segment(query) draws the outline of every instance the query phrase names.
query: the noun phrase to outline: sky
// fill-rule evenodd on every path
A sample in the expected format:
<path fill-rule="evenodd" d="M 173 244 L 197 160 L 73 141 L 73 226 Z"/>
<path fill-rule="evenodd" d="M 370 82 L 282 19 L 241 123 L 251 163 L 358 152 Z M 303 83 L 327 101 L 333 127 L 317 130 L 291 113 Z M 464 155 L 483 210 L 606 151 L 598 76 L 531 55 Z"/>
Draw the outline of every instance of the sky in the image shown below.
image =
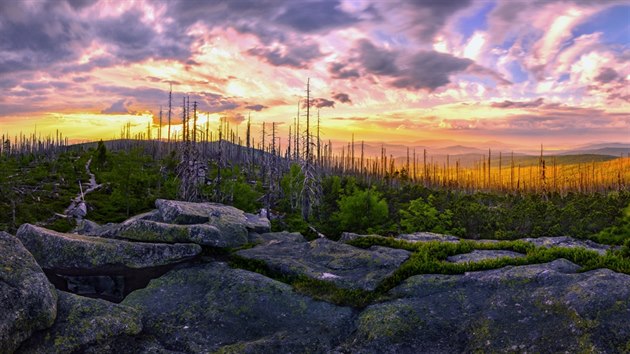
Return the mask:
<path fill-rule="evenodd" d="M 562 147 L 595 142 L 630 142 L 630 2 L 611 0 L 340 0 L 174 1 L 90 0 L 22 0 L 0 2 L 0 134 L 60 131 L 73 140 L 120 137 L 121 128 L 129 121 L 136 131 L 144 131 L 149 123 L 156 131 L 161 106 L 165 123 L 169 91 L 173 91 L 172 123 L 180 122 L 182 96 L 198 103 L 201 124 L 207 119 L 214 128 L 222 117 L 244 134 L 246 118 L 251 117 L 255 132 L 265 123 L 277 122 L 280 134 L 287 135 L 300 106 L 304 109 L 306 82 L 310 77 L 311 113 L 320 116 L 323 138 L 338 141 L 360 140 L 405 143 L 428 141 Z"/>

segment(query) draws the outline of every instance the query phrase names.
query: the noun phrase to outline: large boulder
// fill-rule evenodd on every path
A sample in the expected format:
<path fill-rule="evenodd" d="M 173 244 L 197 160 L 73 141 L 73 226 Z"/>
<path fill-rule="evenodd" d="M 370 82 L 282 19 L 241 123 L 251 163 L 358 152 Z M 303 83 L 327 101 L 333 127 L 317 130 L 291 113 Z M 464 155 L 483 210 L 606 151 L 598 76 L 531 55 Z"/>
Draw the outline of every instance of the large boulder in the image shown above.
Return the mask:
<path fill-rule="evenodd" d="M 361 353 L 404 353 L 505 352 L 624 352 L 630 342 L 630 276 L 603 269 L 580 273 L 577 265 L 562 259 L 545 264 L 509 267 L 488 271 L 472 272 L 461 275 L 416 275 L 390 291 L 390 301 L 369 306 L 361 314 L 357 322 L 358 330 L 337 350 Z"/>
<path fill-rule="evenodd" d="M 79 270 L 83 272 L 106 272 L 162 266 L 188 260 L 198 255 L 201 251 L 200 246 L 193 244 L 167 244 L 139 243 L 62 233 L 27 224 L 23 224 L 18 230 L 17 235 L 24 245 L 33 255 L 42 268 L 60 271 Z"/>
<path fill-rule="evenodd" d="M 206 224 L 181 225 L 158 222 L 149 220 L 137 219 L 126 221 L 110 232 L 110 234 L 118 238 L 122 238 L 135 241 L 150 242 L 179 243 L 193 243 L 205 246 L 221 248 L 232 248 L 241 246 L 248 243 L 248 236 L 247 232 L 241 233 L 241 232 L 229 234 L 221 231 L 214 225 Z"/>
<path fill-rule="evenodd" d="M 58 314 L 53 326 L 48 329 L 36 333 L 20 347 L 19 353 L 69 353 L 83 351 L 89 347 L 109 347 L 111 342 L 123 336 L 133 336 L 139 334 L 142 328 L 140 312 L 132 308 L 111 303 L 104 300 L 87 298 L 64 292 L 59 292 Z"/>
<path fill-rule="evenodd" d="M 33 332 L 50 327 L 54 322 L 57 312 L 57 295 L 54 288 L 49 282 L 42 270 L 33 257 L 24 247 L 17 238 L 7 233 L 0 231 L 0 353 L 12 353 L 17 349 L 21 342 L 28 338 Z"/>
<path fill-rule="evenodd" d="M 166 223 L 187 225 L 208 223 L 215 226 L 223 232 L 234 233 L 236 234 L 244 232 L 246 237 L 247 230 L 262 233 L 270 231 L 270 223 L 267 218 L 247 213 L 234 207 L 216 203 L 197 203 L 171 200 L 157 199 L 156 205 L 161 216 L 161 220 Z"/>
<path fill-rule="evenodd" d="M 147 288 L 135 291 L 124 300 L 123 304 L 139 309 L 144 315 L 144 334 L 158 339 L 165 348 L 189 352 L 213 352 L 223 348 L 227 352 L 241 352 L 249 350 L 256 352 L 324 352 L 337 345 L 343 337 L 351 331 L 353 312 L 350 308 L 340 307 L 297 294 L 288 285 L 248 271 L 229 268 L 225 263 L 211 263 L 173 270 L 160 278 L 152 280 Z"/>
<path fill-rule="evenodd" d="M 404 250 L 375 246 L 368 249 L 362 249 L 325 239 L 318 239 L 307 243 L 303 242 L 278 242 L 266 244 L 249 249 L 239 251 L 235 254 L 241 257 L 265 262 L 269 268 L 276 272 L 291 276 L 305 275 L 311 278 L 329 281 L 342 288 L 353 289 L 374 290 L 380 282 L 389 276 L 409 257 L 410 253 Z"/>

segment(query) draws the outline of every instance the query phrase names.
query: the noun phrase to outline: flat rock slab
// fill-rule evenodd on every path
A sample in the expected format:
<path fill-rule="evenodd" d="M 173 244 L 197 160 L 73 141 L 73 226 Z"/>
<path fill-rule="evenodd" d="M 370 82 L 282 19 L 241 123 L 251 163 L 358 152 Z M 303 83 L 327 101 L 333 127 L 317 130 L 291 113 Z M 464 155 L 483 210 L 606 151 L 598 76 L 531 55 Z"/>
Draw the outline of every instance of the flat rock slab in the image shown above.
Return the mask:
<path fill-rule="evenodd" d="M 248 230 L 260 233 L 270 232 L 270 223 L 267 218 L 243 212 L 243 211 L 233 207 L 217 203 L 196 203 L 170 200 L 158 199 L 155 204 L 160 214 L 162 221 L 166 223 L 187 225 L 188 224 L 199 224 L 208 223 L 217 227 L 220 229 L 234 227 L 238 224 Z"/>
<path fill-rule="evenodd" d="M 404 250 L 375 246 L 368 249 L 362 249 L 325 239 L 318 239 L 307 243 L 287 242 L 272 243 L 236 252 L 239 256 L 249 259 L 253 259 L 265 262 L 272 270 L 284 274 L 294 276 L 305 275 L 309 277 L 332 282 L 342 288 L 353 289 L 374 290 L 380 282 L 392 274 L 409 257 L 410 252 Z"/>
<path fill-rule="evenodd" d="M 441 242 L 451 242 L 455 243 L 460 241 L 459 237 L 428 232 L 419 232 L 411 234 L 402 234 L 395 237 L 387 237 L 379 235 L 371 234 L 365 235 L 352 233 L 348 232 L 343 232 L 339 241 L 339 242 L 346 243 L 360 238 L 373 237 L 380 238 L 395 239 L 409 242 L 413 243 L 418 242 L 430 242 L 434 241 Z"/>
<path fill-rule="evenodd" d="M 249 242 L 259 244 L 269 244 L 285 242 L 307 242 L 306 238 L 298 232 L 291 232 L 284 231 L 280 232 L 275 232 L 259 234 L 257 233 L 249 233 Z"/>
<path fill-rule="evenodd" d="M 11 353 L 26 339 L 34 332 L 51 326 L 57 314 L 57 294 L 33 256 L 28 251 L 17 238 L 5 232 L 0 231 L 0 353 Z"/>
<path fill-rule="evenodd" d="M 353 312 L 350 308 L 337 306 L 298 294 L 288 285 L 249 271 L 229 268 L 225 263 L 211 263 L 173 270 L 162 277 L 151 281 L 148 287 L 131 293 L 122 304 L 136 308 L 143 313 L 144 334 L 155 337 L 165 349 L 187 352 L 206 353 L 222 349 L 227 352 L 325 352 L 336 346 L 352 329 Z"/>
<path fill-rule="evenodd" d="M 232 234 L 228 234 L 220 231 L 216 226 L 208 224 L 180 225 L 174 224 L 170 224 L 148 220 L 138 219 L 134 219 L 124 222 L 117 227 L 108 232 L 107 236 L 111 236 L 135 241 L 148 242 L 177 243 L 194 243 L 203 246 L 207 246 L 221 248 L 230 248 L 242 246 L 248 242 L 248 237 L 247 232 L 240 232 Z"/>
<path fill-rule="evenodd" d="M 459 242 L 459 238 L 454 236 L 429 232 L 418 232 L 410 234 L 402 234 L 396 237 L 396 238 L 410 242 L 429 242 L 433 241 L 446 242 Z"/>
<path fill-rule="evenodd" d="M 448 262 L 458 263 L 477 262 L 491 259 L 510 258 L 520 258 L 525 257 L 525 255 L 517 252 L 504 250 L 475 250 L 469 253 L 461 254 L 447 257 Z"/>
<path fill-rule="evenodd" d="M 350 352 L 407 353 L 429 352 L 436 353 L 488 352 L 624 352 L 630 340 L 630 276 L 603 269 L 577 274 L 579 266 L 562 259 L 544 264 L 510 267 L 487 271 L 472 272 L 461 275 L 415 275 L 390 291 L 391 301 L 369 306 L 359 315 L 357 331 L 337 350 Z"/>
<path fill-rule="evenodd" d="M 201 252 L 201 246 L 194 244 L 165 244 L 141 243 L 61 233 L 28 224 L 24 224 L 18 229 L 17 236 L 25 246 L 33 255 L 42 268 L 59 271 L 79 270 L 86 273 L 91 272 L 108 272 L 127 269 L 136 269 L 154 267 L 177 263 L 193 258 Z"/>
<path fill-rule="evenodd" d="M 53 326 L 48 329 L 36 333 L 20 347 L 19 353 L 63 353 L 82 352 L 89 347 L 108 346 L 108 342 L 114 341 L 121 336 L 131 336 L 139 334 L 142 328 L 140 312 L 132 308 L 111 303 L 104 300 L 87 298 L 64 292 L 59 292 L 58 314 Z"/>
<path fill-rule="evenodd" d="M 528 238 L 520 239 L 523 241 L 531 243 L 539 247 L 555 247 L 578 248 L 584 248 L 584 249 L 597 252 L 602 255 L 606 253 L 611 247 L 607 245 L 603 245 L 589 240 L 579 240 L 572 237 L 566 236 L 561 236 L 559 237 L 550 237 Z"/>

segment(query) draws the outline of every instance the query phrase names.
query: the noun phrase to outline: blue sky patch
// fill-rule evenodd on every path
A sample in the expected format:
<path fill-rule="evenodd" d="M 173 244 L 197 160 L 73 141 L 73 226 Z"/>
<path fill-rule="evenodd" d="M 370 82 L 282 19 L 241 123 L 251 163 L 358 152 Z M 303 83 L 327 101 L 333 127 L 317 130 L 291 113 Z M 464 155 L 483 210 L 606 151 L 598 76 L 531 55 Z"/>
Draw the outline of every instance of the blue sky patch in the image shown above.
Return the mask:
<path fill-rule="evenodd" d="M 475 31 L 483 31 L 487 29 L 487 18 L 490 11 L 497 5 L 493 2 L 489 2 L 481 7 L 479 11 L 473 15 L 468 17 L 464 17 L 459 20 L 457 27 L 459 31 L 464 37 L 467 40 L 472 36 Z"/>
<path fill-rule="evenodd" d="M 602 42 L 606 44 L 620 44 L 628 46 L 630 43 L 630 6 L 615 6 L 600 12 L 591 17 L 585 22 L 577 26 L 572 32 L 575 37 L 596 32 L 603 32 Z"/>

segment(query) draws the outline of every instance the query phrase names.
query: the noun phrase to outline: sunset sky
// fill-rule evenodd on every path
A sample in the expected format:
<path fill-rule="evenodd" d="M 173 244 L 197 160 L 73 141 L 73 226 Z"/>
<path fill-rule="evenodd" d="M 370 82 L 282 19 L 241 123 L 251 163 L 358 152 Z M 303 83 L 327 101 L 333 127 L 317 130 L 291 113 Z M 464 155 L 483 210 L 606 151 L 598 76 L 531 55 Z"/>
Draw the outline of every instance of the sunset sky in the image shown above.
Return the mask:
<path fill-rule="evenodd" d="M 179 122 L 182 96 L 198 102 L 203 123 L 208 116 L 213 125 L 223 116 L 237 126 L 250 114 L 257 132 L 262 122 L 279 122 L 282 135 L 286 135 L 310 77 L 314 111 L 320 110 L 324 139 L 348 141 L 352 132 L 358 141 L 415 142 L 426 140 L 448 140 L 460 143 L 496 141 L 521 146 L 568 146 L 592 142 L 630 142 L 630 4 L 626 1 L 604 0 L 404 0 L 348 1 L 344 0 L 172 1 L 17 0 L 0 2 L 0 135 L 37 130 L 43 134 L 58 129 L 71 139 L 114 138 L 127 121 L 138 131 L 145 130 L 149 121 L 157 123 L 160 106 L 167 110 L 169 85 L 173 87 L 174 116 Z"/>

